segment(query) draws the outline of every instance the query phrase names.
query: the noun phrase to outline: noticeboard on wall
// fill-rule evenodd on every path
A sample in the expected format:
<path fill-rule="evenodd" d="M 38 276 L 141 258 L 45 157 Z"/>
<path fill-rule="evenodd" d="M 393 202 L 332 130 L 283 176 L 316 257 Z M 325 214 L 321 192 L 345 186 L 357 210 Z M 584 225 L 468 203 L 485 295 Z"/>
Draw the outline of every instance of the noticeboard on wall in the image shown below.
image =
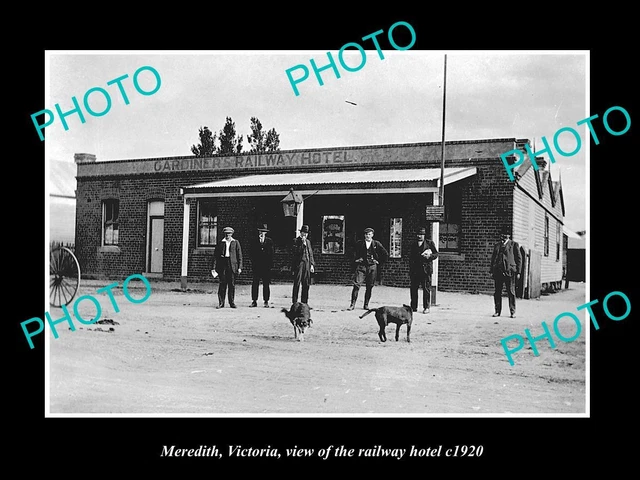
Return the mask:
<path fill-rule="evenodd" d="M 444 222 L 444 218 L 445 214 L 444 205 L 429 205 L 425 207 L 425 217 L 426 221 L 437 222 Z"/>
<path fill-rule="evenodd" d="M 322 254 L 345 254 L 345 217 L 342 215 L 331 215 L 329 216 L 323 216 L 322 227 Z"/>
<path fill-rule="evenodd" d="M 390 258 L 401 258 L 402 254 L 402 218 L 391 218 L 390 225 L 390 249 L 389 254 Z"/>

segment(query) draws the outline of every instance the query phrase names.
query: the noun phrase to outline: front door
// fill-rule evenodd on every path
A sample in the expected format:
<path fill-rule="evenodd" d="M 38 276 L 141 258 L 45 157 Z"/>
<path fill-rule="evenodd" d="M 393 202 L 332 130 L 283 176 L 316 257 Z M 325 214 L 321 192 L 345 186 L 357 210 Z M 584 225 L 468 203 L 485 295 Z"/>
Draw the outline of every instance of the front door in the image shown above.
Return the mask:
<path fill-rule="evenodd" d="M 164 222 L 164 217 L 151 217 L 150 230 L 150 262 L 149 273 L 162 273 L 163 263 L 163 244 Z"/>

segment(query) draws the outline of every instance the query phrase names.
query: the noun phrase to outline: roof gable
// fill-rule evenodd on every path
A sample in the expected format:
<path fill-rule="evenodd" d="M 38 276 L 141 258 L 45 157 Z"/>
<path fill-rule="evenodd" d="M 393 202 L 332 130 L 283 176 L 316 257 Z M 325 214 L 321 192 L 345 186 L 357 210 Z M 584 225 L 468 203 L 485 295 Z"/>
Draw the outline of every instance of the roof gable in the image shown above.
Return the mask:
<path fill-rule="evenodd" d="M 543 199 L 544 195 L 544 190 L 543 185 L 544 183 L 541 177 L 541 173 L 543 173 L 539 170 L 534 170 L 534 176 L 538 193 L 539 199 Z"/>
<path fill-rule="evenodd" d="M 565 207 L 563 195 L 563 190 L 560 178 L 557 182 L 553 182 L 556 184 L 556 195 L 558 199 L 559 197 L 563 218 L 566 214 L 565 213 Z"/>

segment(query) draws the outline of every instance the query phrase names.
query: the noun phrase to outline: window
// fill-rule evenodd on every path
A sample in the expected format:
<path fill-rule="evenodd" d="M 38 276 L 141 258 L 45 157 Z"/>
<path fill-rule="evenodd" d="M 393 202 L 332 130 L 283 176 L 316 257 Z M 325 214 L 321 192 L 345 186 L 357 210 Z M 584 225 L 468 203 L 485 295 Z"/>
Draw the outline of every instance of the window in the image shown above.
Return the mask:
<path fill-rule="evenodd" d="M 103 246 L 113 245 L 117 247 L 119 238 L 119 200 L 113 199 L 103 201 Z"/>
<path fill-rule="evenodd" d="M 217 217 L 215 214 L 215 204 L 212 200 L 198 202 L 198 247 L 215 247 L 217 240 Z"/>
<path fill-rule="evenodd" d="M 545 213 L 545 217 L 544 236 L 544 256 L 549 256 L 549 218 L 548 214 Z"/>
<path fill-rule="evenodd" d="M 459 224 L 449 223 L 440 223 L 440 251 L 451 251 L 455 252 L 459 251 Z"/>
<path fill-rule="evenodd" d="M 462 214 L 462 186 L 460 181 L 445 187 L 444 200 L 445 211 L 444 222 L 440 223 L 439 242 L 439 251 L 460 253 L 461 224 Z"/>
<path fill-rule="evenodd" d="M 402 218 L 390 218 L 390 241 L 389 258 L 401 258 L 402 254 Z"/>
<path fill-rule="evenodd" d="M 562 226 L 559 221 L 558 223 L 557 221 L 556 228 L 556 262 L 560 261 L 560 255 L 562 240 Z"/>

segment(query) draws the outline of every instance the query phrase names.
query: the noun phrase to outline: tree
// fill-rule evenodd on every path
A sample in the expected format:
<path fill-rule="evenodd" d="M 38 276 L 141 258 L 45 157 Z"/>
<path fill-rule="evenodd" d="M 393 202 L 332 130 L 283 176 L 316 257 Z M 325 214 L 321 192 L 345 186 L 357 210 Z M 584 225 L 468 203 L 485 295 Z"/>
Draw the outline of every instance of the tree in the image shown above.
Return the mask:
<path fill-rule="evenodd" d="M 265 135 L 262 129 L 262 125 L 258 118 L 254 117 L 251 117 L 251 135 L 247 135 L 247 139 L 250 146 L 250 153 L 263 153 L 265 150 L 264 142 L 265 140 Z"/>
<path fill-rule="evenodd" d="M 265 134 L 263 127 L 259 119 L 255 117 L 251 117 L 251 135 L 247 135 L 247 139 L 251 147 L 250 153 L 262 153 L 266 152 L 279 151 L 279 135 L 274 128 L 273 128 Z"/>
<path fill-rule="evenodd" d="M 226 122 L 219 134 L 213 133 L 205 126 L 199 129 L 200 144 L 196 145 L 192 145 L 191 150 L 194 155 L 200 157 L 212 156 L 217 154 L 226 155 L 237 155 L 243 153 L 243 135 L 236 134 L 236 128 L 235 124 L 230 117 L 226 117 Z M 274 127 L 266 133 L 261 123 L 257 117 L 251 117 L 251 134 L 247 136 L 247 140 L 250 146 L 250 153 L 260 153 L 280 151 L 280 144 L 279 135 Z M 216 146 L 216 140 L 219 140 L 219 146 Z"/>
<path fill-rule="evenodd" d="M 207 126 L 203 126 L 205 127 L 200 127 L 199 132 L 200 144 L 196 145 L 192 145 L 191 150 L 194 155 L 198 157 L 204 157 L 211 156 L 216 154 L 216 148 L 215 144 L 216 140 L 216 134 L 210 131 Z"/>
<path fill-rule="evenodd" d="M 279 135 L 273 127 L 272 129 L 268 131 L 266 136 L 265 143 L 265 147 L 267 152 L 274 152 L 280 150 L 279 145 L 280 144 Z"/>
<path fill-rule="evenodd" d="M 238 136 L 236 134 L 235 124 L 230 117 L 226 117 L 226 122 L 219 135 L 220 146 L 218 152 L 219 154 L 230 155 L 242 153 L 242 135 Z"/>

